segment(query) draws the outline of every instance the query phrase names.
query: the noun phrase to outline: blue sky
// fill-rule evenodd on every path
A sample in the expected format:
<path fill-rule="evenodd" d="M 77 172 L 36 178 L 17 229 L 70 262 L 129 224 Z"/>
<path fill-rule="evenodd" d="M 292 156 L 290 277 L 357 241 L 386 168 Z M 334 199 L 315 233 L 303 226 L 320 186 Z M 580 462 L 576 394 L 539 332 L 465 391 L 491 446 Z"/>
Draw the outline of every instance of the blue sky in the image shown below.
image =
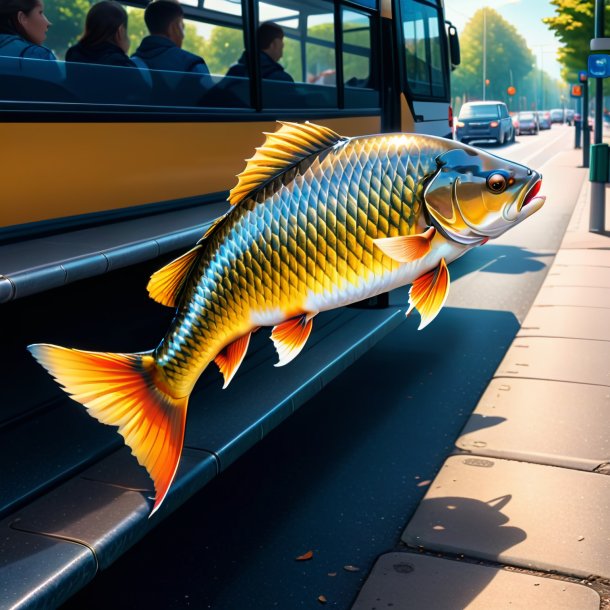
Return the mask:
<path fill-rule="evenodd" d="M 494 9 L 513 25 L 525 39 L 528 46 L 535 55 L 538 63 L 552 78 L 560 79 L 560 66 L 556 59 L 556 51 L 561 45 L 544 23 L 540 20 L 544 17 L 553 16 L 555 12 L 553 7 L 548 0 L 445 0 L 445 8 L 446 18 L 454 23 L 459 31 L 463 31 L 465 25 L 477 10 L 486 6 Z"/>

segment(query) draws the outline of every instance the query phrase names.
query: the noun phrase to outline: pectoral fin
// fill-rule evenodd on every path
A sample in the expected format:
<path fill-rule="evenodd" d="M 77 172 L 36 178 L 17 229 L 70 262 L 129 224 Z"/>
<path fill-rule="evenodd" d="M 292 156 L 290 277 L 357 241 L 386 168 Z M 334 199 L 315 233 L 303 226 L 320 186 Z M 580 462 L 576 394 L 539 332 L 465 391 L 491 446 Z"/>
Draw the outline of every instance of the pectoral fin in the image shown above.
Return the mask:
<path fill-rule="evenodd" d="M 374 244 L 381 249 L 384 254 L 397 261 L 403 263 L 412 262 L 422 258 L 431 251 L 431 243 L 436 231 L 434 227 L 430 227 L 423 233 L 418 235 L 400 236 L 396 237 L 373 239 Z"/>
<path fill-rule="evenodd" d="M 416 279 L 412 285 L 409 294 L 409 308 L 407 317 L 415 307 L 421 315 L 421 322 L 418 328 L 419 331 L 429 324 L 437 316 L 444 304 L 448 295 L 450 283 L 450 276 L 444 259 L 441 259 L 438 267 Z"/>
<path fill-rule="evenodd" d="M 248 333 L 227 346 L 216 356 L 215 361 L 221 372 L 224 378 L 223 390 L 227 387 L 241 364 L 248 349 L 251 333 Z"/>
<path fill-rule="evenodd" d="M 271 334 L 271 338 L 275 346 L 279 356 L 279 361 L 274 365 L 277 367 L 285 365 L 294 359 L 300 352 L 303 348 L 310 334 L 312 327 L 312 320 L 315 314 L 304 314 L 290 319 L 274 327 Z"/>

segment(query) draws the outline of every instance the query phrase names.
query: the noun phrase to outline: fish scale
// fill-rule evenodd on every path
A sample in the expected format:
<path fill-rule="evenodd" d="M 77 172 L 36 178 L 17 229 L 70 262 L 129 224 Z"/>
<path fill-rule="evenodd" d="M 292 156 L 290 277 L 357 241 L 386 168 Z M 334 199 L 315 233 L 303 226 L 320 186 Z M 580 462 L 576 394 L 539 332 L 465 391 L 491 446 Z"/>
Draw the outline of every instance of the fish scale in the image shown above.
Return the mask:
<path fill-rule="evenodd" d="M 208 239 L 207 248 L 184 298 L 198 308 L 196 317 L 178 314 L 174 325 L 156 350 L 156 358 L 162 365 L 164 378 L 178 395 L 189 393 L 200 373 L 225 345 L 252 330 L 251 312 L 269 313 L 268 326 L 299 313 L 308 294 L 323 294 L 351 285 L 353 289 L 362 283 L 363 272 L 381 273 L 397 265 L 373 245 L 371 238 L 411 234 L 421 229 L 419 219 L 421 206 L 412 187 L 430 170 L 433 159 L 429 156 L 428 165 L 422 162 L 422 154 L 417 143 L 401 148 L 387 136 L 373 139 L 354 139 L 334 150 L 325 151 L 312 161 L 302 164 L 289 181 L 286 176 L 273 180 L 233 209 L 221 227 Z M 186 342 L 183 337 L 191 332 L 195 341 Z M 188 352 L 188 358 L 176 358 L 181 351 Z M 245 275 L 236 271 L 243 266 L 247 270 Z M 188 290 L 193 291 L 195 299 L 189 297 Z M 408 169 L 419 173 L 407 175 Z"/>

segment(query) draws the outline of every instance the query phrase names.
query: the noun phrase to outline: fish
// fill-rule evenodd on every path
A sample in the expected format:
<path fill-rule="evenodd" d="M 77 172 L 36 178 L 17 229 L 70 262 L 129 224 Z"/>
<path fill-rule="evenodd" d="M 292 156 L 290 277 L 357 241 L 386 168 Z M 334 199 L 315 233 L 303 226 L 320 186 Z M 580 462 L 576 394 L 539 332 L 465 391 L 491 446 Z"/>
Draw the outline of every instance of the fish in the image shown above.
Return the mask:
<path fill-rule="evenodd" d="M 252 334 L 262 327 L 273 327 L 270 336 L 278 355 L 277 367 L 289 364 L 306 345 L 316 315 L 410 284 L 408 314 L 417 309 L 421 318 L 419 329 L 425 328 L 441 312 L 450 288 L 449 264 L 473 248 L 498 237 L 539 210 L 546 199 L 538 194 L 543 179 L 537 171 L 452 140 L 417 134 L 400 133 L 345 137 L 326 127 L 310 123 L 280 122 L 277 131 L 268 133 L 229 193 L 230 210 L 216 221 L 193 248 L 152 275 L 147 286 L 150 298 L 176 310 L 172 323 L 158 345 L 152 350 L 132 354 L 93 352 L 42 343 L 28 345 L 29 351 L 73 399 L 101 422 L 116 427 L 138 462 L 146 469 L 155 486 L 155 499 L 150 515 L 158 511 L 171 486 L 179 464 L 184 438 L 189 397 L 201 373 L 214 361 L 228 386 L 242 363 Z"/>

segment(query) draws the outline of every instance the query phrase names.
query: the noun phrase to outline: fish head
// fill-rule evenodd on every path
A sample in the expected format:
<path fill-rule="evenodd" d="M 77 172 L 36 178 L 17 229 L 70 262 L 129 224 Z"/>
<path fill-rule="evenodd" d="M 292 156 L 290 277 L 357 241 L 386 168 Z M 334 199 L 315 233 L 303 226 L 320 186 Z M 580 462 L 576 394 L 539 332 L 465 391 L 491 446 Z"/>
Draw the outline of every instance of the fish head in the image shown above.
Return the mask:
<path fill-rule="evenodd" d="M 499 236 L 539 210 L 545 202 L 545 197 L 538 195 L 543 177 L 533 169 L 457 142 L 451 142 L 450 147 L 436 157 L 436 170 L 429 179 L 424 189 L 424 201 L 433 225 L 450 240 L 466 245 L 479 245 Z"/>

